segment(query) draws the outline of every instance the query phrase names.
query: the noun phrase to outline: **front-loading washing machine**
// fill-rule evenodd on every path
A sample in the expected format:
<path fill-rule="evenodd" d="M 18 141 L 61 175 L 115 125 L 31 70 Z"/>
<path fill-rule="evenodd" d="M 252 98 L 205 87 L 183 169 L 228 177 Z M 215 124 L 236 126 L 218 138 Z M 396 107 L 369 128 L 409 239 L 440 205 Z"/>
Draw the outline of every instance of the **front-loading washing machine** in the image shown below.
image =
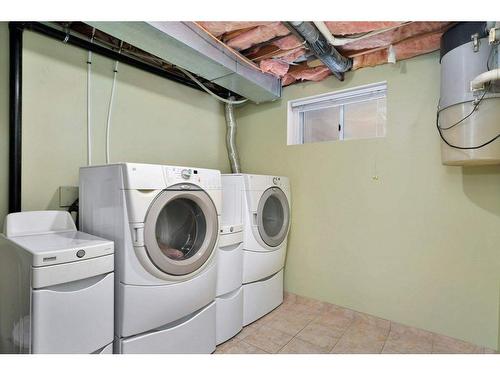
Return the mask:
<path fill-rule="evenodd" d="M 221 178 L 219 170 L 145 164 L 122 163 L 110 165 L 85 167 L 80 169 L 80 217 L 82 230 L 110 239 L 115 241 L 116 255 L 115 314 L 115 353 L 209 353 L 215 350 L 216 251 L 219 235 L 219 217 L 221 209 Z"/>

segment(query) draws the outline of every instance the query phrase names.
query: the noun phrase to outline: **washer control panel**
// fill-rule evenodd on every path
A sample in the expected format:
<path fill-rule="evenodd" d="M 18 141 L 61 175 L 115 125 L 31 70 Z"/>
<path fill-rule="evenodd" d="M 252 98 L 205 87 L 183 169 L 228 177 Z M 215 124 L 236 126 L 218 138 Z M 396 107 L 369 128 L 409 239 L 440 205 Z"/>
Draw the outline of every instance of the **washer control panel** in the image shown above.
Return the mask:
<path fill-rule="evenodd" d="M 280 177 L 273 177 L 273 179 L 272 180 L 274 185 L 279 186 L 281 185 L 281 181 Z"/>
<path fill-rule="evenodd" d="M 169 166 L 164 168 L 164 172 L 167 186 L 170 186 L 176 184 L 189 183 L 194 184 L 207 189 L 221 189 L 220 171 L 201 169 L 185 167 L 179 167 Z"/>

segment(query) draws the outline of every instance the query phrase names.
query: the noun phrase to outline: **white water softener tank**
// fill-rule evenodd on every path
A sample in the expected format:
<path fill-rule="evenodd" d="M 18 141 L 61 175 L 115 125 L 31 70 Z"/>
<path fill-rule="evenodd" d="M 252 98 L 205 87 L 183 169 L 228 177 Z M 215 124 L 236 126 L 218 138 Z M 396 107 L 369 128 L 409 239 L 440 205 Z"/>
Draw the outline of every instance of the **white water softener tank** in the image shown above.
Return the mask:
<path fill-rule="evenodd" d="M 461 22 L 452 27 L 443 34 L 441 41 L 441 95 L 438 109 L 437 120 L 438 131 L 441 137 L 442 163 L 446 165 L 471 165 L 500 164 L 500 80 L 496 79 L 500 67 L 498 37 L 500 33 L 499 23 L 481 22 Z M 485 79 L 484 73 L 490 71 L 486 74 L 489 78 Z"/>

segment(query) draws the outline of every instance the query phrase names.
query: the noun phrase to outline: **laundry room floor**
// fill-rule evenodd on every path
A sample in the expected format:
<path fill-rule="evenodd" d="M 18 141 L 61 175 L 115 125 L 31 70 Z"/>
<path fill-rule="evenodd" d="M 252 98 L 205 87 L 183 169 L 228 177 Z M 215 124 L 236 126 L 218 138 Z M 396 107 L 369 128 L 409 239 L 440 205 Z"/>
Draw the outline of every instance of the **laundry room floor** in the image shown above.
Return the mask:
<path fill-rule="evenodd" d="M 431 332 L 407 326 L 330 304 L 292 294 L 286 293 L 284 303 L 271 312 L 242 330 L 238 335 L 217 347 L 215 354 L 268 354 L 272 353 L 295 354 L 351 353 L 363 354 L 386 353 L 427 354 L 431 353 L 444 354 L 449 353 L 494 354 L 494 350 Z"/>

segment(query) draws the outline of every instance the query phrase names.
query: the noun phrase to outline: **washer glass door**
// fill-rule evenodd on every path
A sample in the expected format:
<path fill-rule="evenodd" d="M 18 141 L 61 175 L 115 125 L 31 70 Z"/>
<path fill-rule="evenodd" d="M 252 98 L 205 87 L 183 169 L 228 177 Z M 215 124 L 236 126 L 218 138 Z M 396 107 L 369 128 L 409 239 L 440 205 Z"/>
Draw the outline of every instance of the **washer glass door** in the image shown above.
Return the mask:
<path fill-rule="evenodd" d="M 258 207 L 257 218 L 258 231 L 262 239 L 268 246 L 275 247 L 280 245 L 286 238 L 288 231 L 290 216 L 288 201 L 282 190 L 276 187 L 273 187 L 266 190 L 261 197 Z"/>
<path fill-rule="evenodd" d="M 218 218 L 216 208 L 212 201 L 206 192 L 199 190 L 165 190 L 157 198 L 151 206 L 146 217 L 145 226 L 145 245 L 148 255 L 155 266 L 165 273 L 172 275 L 185 275 L 194 272 L 204 265 L 214 250 L 218 234 Z"/>

